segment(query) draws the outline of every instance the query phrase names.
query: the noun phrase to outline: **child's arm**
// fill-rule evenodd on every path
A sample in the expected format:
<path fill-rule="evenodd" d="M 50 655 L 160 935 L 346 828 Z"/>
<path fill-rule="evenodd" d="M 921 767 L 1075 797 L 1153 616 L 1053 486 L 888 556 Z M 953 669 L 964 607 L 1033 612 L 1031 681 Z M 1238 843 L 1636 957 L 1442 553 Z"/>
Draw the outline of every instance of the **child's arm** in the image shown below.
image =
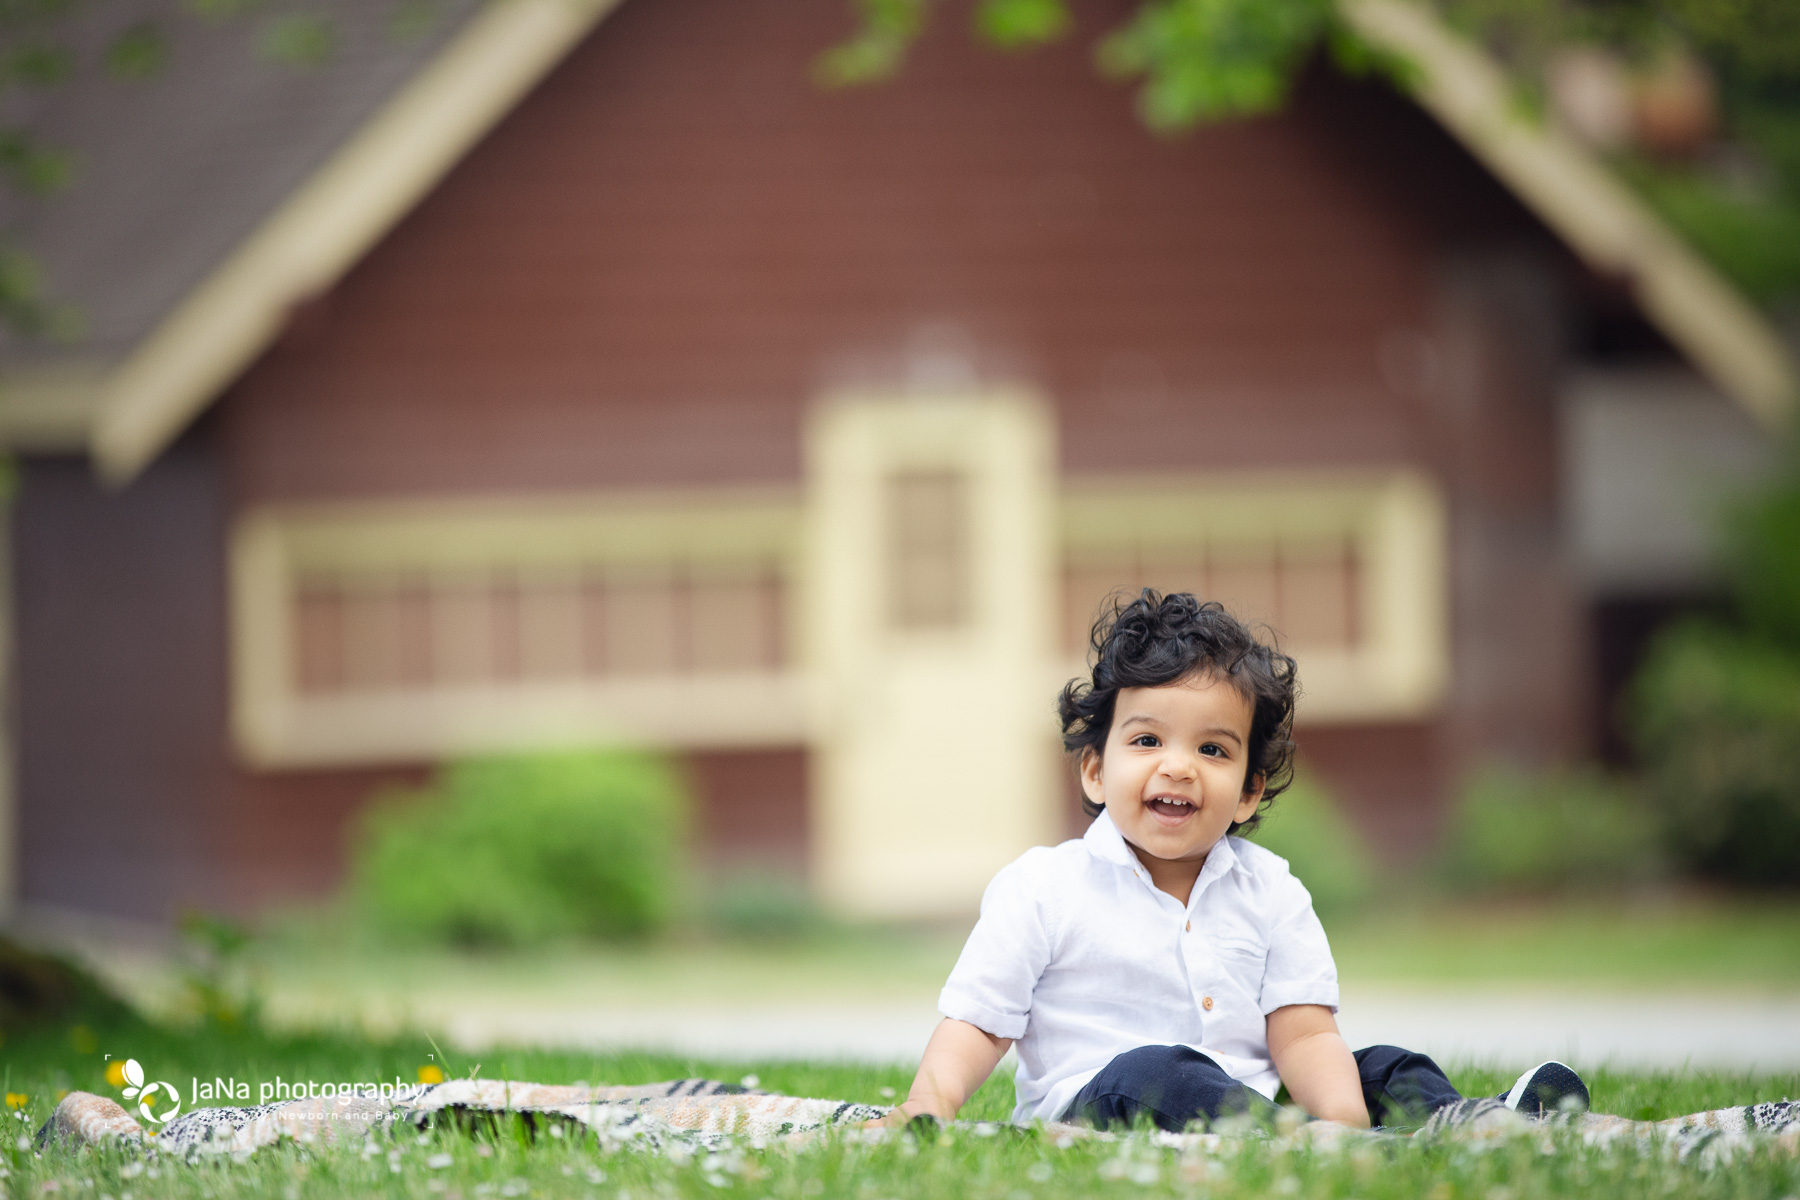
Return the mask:
<path fill-rule="evenodd" d="M 907 1099 L 882 1123 L 899 1126 L 917 1115 L 928 1114 L 946 1122 L 954 1117 L 972 1093 L 984 1082 L 1012 1044 L 1010 1039 L 996 1037 L 967 1022 L 946 1018 L 941 1021 L 930 1038 Z"/>
<path fill-rule="evenodd" d="M 1266 1018 L 1267 1039 L 1274 1064 L 1293 1099 L 1314 1117 L 1361 1128 L 1371 1125 L 1355 1061 L 1339 1032 L 1331 1009 L 1322 1005 L 1296 1004 L 1274 1009 Z"/>

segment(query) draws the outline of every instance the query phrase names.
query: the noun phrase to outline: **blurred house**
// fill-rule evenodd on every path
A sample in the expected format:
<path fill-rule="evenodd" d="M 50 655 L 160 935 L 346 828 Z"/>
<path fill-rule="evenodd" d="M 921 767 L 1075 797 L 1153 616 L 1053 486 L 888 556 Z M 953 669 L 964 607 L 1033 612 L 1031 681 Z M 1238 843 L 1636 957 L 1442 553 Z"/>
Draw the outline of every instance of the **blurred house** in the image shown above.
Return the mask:
<path fill-rule="evenodd" d="M 1355 19 L 1422 68 L 1417 101 L 1316 65 L 1282 114 L 1154 138 L 1089 62 L 1091 34 L 1025 57 L 984 52 L 944 20 L 893 85 L 827 94 L 808 81 L 812 58 L 847 32 L 841 0 L 459 0 L 427 35 L 396 42 L 363 0 L 337 0 L 338 54 L 306 73 L 257 61 L 237 26 L 184 29 L 170 72 L 145 84 L 97 81 L 46 96 L 37 124 L 82 156 L 75 186 L 24 213 L 25 244 L 87 324 L 73 344 L 8 343 L 0 421 L 20 468 L 11 521 L 13 894 L 26 904 L 157 915 L 188 905 L 244 908 L 325 891 L 340 873 L 346 828 L 371 793 L 464 753 L 575 743 L 642 743 L 676 752 L 692 771 L 703 860 L 799 871 L 841 912 L 903 916 L 968 911 L 996 866 L 1079 825 L 1051 714 L 1101 601 L 1117 588 L 1193 589 L 1273 628 L 1303 664 L 1302 769 L 1337 793 L 1390 856 L 1419 848 L 1463 772 L 1489 758 L 1546 764 L 1593 753 L 1643 614 L 1708 587 L 1705 504 L 1755 464 L 1795 382 L 1763 321 L 1570 142 L 1517 117 L 1490 66 L 1413 9 L 1364 0 Z"/>

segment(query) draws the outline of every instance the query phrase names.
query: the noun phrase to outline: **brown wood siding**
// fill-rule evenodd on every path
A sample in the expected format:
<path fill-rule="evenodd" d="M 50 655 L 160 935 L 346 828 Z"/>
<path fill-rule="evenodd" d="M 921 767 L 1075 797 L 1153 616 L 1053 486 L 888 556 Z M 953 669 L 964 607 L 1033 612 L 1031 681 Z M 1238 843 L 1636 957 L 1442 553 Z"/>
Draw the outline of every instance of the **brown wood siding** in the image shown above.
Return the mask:
<path fill-rule="evenodd" d="M 895 85 L 825 94 L 807 82 L 810 57 L 844 32 L 840 0 L 630 0 L 236 389 L 228 410 L 239 499 L 652 485 L 796 478 L 803 406 L 834 380 L 902 381 L 946 352 L 965 352 L 984 375 L 1038 381 L 1060 408 L 1069 470 L 1313 462 L 1434 461 L 1418 401 L 1383 380 L 1383 349 L 1398 334 L 1427 327 L 1439 255 L 1448 242 L 1547 239 L 1428 119 L 1373 85 L 1350 85 L 1317 71 L 1291 113 L 1159 140 L 1135 123 L 1128 92 L 1095 76 L 1084 35 L 1039 55 L 1003 56 L 976 48 L 948 16 Z"/>
<path fill-rule="evenodd" d="M 804 878 L 808 829 L 807 755 L 797 748 L 782 750 L 700 752 L 686 757 L 687 774 L 693 797 L 692 832 L 697 864 L 709 874 L 752 868 L 780 872 L 792 872 Z"/>
<path fill-rule="evenodd" d="M 27 903 L 164 920 L 189 907 L 217 907 L 225 897 L 211 833 L 230 811 L 232 776 L 226 753 L 223 546 L 225 504 L 217 455 L 203 432 L 184 439 L 129 486 L 115 491 L 98 482 L 84 462 L 72 459 L 25 459 L 13 512 L 18 709 L 18 823 L 21 896 Z"/>

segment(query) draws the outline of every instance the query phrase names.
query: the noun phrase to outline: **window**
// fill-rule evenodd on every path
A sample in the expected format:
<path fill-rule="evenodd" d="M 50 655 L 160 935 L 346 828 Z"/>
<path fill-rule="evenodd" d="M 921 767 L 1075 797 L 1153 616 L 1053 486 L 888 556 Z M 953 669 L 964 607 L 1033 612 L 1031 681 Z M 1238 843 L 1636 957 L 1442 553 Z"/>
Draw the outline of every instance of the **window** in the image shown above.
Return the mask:
<path fill-rule="evenodd" d="M 1424 714 L 1441 694 L 1448 661 L 1441 501 L 1428 481 L 1406 470 L 1363 475 L 1239 474 L 1157 479 L 1081 480 L 1065 485 L 1063 503 L 1062 649 L 1072 660 L 1086 654 L 1090 627 L 1109 596 L 1151 587 L 1217 600 L 1240 619 L 1266 626 L 1300 663 L 1303 695 L 1299 718 L 1307 723 L 1406 719 Z"/>
<path fill-rule="evenodd" d="M 659 568 L 615 569 L 573 564 L 559 571 L 496 567 L 481 572 L 377 571 L 310 568 L 293 581 L 292 670 L 300 695 L 319 696 L 431 686 L 487 685 L 719 671 L 774 671 L 782 668 L 787 582 L 781 564 L 771 561 L 724 568 L 678 562 Z"/>
<path fill-rule="evenodd" d="M 886 489 L 888 527 L 889 603 L 891 624 L 900 629 L 956 628 L 969 620 L 970 597 L 968 485 L 965 474 L 954 470 L 904 471 L 889 477 Z"/>
<path fill-rule="evenodd" d="M 264 510 L 239 523 L 233 550 L 234 720 L 241 749 L 259 766 L 415 760 L 557 740 L 627 739 L 667 745 L 791 743 L 802 738 L 800 690 L 789 644 L 789 613 L 800 518 L 797 496 L 759 493 L 492 503 L 399 504 Z"/>

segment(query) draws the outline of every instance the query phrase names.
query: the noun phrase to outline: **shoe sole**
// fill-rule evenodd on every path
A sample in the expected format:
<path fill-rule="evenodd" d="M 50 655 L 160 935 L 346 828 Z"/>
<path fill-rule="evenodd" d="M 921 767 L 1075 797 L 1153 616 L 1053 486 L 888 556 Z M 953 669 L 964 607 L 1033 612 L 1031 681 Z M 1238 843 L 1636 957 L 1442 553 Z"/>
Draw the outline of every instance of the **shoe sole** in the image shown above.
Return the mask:
<path fill-rule="evenodd" d="M 1573 1070 L 1560 1062 L 1548 1061 L 1526 1071 L 1505 1094 L 1507 1107 L 1528 1116 L 1540 1116 L 1561 1111 L 1562 1101 L 1572 1096 L 1579 1098 L 1579 1108 L 1584 1111 L 1589 1107 L 1590 1096 L 1584 1082 Z M 1546 1105 L 1542 1097 L 1545 1091 L 1555 1098 L 1554 1104 Z"/>

